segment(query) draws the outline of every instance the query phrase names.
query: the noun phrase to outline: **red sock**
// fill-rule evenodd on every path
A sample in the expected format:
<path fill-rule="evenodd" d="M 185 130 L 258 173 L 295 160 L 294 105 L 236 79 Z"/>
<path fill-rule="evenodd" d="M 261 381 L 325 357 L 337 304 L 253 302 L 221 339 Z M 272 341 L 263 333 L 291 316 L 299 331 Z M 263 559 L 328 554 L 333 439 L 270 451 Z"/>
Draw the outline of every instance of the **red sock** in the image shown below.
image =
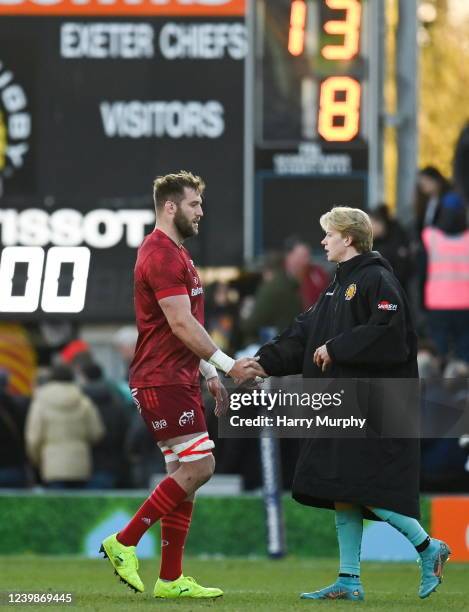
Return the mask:
<path fill-rule="evenodd" d="M 182 573 L 182 561 L 185 543 L 190 526 L 193 507 L 193 502 L 189 501 L 184 501 L 170 513 L 164 516 L 161 521 L 161 555 L 160 578 L 171 581 L 177 579 Z"/>
<path fill-rule="evenodd" d="M 151 526 L 163 516 L 170 513 L 187 497 L 187 493 L 180 487 L 174 479 L 168 476 L 159 484 L 150 496 L 143 504 L 125 528 L 119 532 L 117 538 L 119 542 L 126 546 L 136 546 L 143 535 Z"/>

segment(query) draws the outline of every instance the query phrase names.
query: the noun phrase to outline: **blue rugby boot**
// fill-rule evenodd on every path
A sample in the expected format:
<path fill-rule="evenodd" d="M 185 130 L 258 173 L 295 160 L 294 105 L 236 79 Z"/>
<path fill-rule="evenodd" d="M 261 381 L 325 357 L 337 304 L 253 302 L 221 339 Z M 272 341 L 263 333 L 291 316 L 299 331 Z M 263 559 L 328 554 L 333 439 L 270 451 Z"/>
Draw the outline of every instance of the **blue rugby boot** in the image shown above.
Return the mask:
<path fill-rule="evenodd" d="M 365 598 L 365 593 L 359 578 L 351 578 L 339 577 L 335 583 L 320 590 L 308 593 L 302 593 L 300 597 L 303 599 L 312 599 L 317 600 L 338 599 L 356 601 L 363 601 Z"/>
<path fill-rule="evenodd" d="M 420 555 L 419 562 L 421 566 L 421 580 L 419 592 L 419 597 L 423 599 L 432 594 L 437 588 L 442 581 L 443 568 L 451 553 L 451 550 L 445 542 L 432 538 L 428 547 Z"/>

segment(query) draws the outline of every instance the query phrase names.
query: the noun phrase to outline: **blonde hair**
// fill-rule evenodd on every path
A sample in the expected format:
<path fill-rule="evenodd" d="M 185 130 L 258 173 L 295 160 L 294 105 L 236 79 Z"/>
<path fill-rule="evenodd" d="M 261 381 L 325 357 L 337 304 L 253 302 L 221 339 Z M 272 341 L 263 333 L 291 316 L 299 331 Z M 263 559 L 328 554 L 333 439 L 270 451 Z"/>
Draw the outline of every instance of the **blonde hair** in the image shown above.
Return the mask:
<path fill-rule="evenodd" d="M 321 227 L 326 231 L 332 229 L 340 232 L 343 237 L 348 236 L 352 238 L 352 244 L 359 253 L 363 253 L 371 251 L 373 246 L 373 231 L 371 222 L 367 213 L 360 209 L 348 207 L 339 206 L 326 213 L 321 216 L 320 221 Z"/>
<path fill-rule="evenodd" d="M 178 173 L 168 174 L 164 176 L 160 176 L 155 179 L 153 187 L 153 193 L 155 209 L 161 209 L 164 205 L 166 201 L 170 200 L 179 204 L 184 196 L 184 190 L 186 187 L 194 190 L 202 196 L 205 189 L 205 184 L 202 178 L 187 171 L 182 170 Z"/>

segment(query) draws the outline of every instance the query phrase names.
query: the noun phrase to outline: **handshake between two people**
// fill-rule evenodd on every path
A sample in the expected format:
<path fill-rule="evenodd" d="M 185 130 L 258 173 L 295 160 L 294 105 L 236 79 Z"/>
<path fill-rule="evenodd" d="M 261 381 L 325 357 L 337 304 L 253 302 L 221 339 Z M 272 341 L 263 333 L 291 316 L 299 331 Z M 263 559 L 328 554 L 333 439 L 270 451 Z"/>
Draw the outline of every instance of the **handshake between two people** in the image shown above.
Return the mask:
<path fill-rule="evenodd" d="M 231 377 L 237 385 L 248 384 L 255 382 L 262 382 L 258 379 L 263 379 L 268 377 L 268 375 L 260 364 L 257 357 L 249 358 L 251 357 L 247 357 L 236 360 L 231 370 L 226 374 Z"/>
<path fill-rule="evenodd" d="M 259 357 L 245 357 L 235 361 L 231 368 L 226 375 L 233 379 L 235 384 L 250 388 L 256 388 L 257 384 L 269 376 L 259 362 Z M 220 416 L 227 413 L 229 400 L 228 393 L 218 376 L 207 380 L 208 390 L 215 399 L 216 403 L 215 412 L 216 416 Z M 328 352 L 326 343 L 316 349 L 313 356 L 313 363 L 324 372 L 332 364 L 332 360 Z"/>
<path fill-rule="evenodd" d="M 263 379 L 269 376 L 258 362 L 258 358 L 242 358 L 235 361 L 233 366 L 226 375 L 232 378 L 237 385 L 243 385 L 253 387 Z M 215 415 L 219 417 L 227 413 L 229 408 L 229 399 L 228 392 L 218 376 L 207 379 L 207 386 L 210 393 L 216 401 L 215 410 Z"/>

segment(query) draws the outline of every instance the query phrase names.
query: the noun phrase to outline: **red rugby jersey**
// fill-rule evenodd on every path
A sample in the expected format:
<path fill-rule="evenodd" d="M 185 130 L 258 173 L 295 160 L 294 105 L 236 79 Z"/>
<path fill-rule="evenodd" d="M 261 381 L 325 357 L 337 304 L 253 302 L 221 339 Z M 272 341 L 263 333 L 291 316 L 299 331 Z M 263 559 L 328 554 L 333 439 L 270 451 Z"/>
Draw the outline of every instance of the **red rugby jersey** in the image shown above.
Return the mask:
<path fill-rule="evenodd" d="M 179 246 L 162 231 L 155 229 L 143 242 L 138 251 L 137 259 L 134 271 L 134 299 L 137 327 L 139 333 L 134 356 L 129 371 L 129 383 L 131 387 L 141 387 L 183 384 L 199 384 L 199 367 L 200 359 L 191 351 L 174 335 L 158 302 L 161 298 L 188 294 L 191 304 L 191 313 L 204 326 L 204 302 L 203 289 L 200 279 L 188 252 L 183 246 Z"/>

